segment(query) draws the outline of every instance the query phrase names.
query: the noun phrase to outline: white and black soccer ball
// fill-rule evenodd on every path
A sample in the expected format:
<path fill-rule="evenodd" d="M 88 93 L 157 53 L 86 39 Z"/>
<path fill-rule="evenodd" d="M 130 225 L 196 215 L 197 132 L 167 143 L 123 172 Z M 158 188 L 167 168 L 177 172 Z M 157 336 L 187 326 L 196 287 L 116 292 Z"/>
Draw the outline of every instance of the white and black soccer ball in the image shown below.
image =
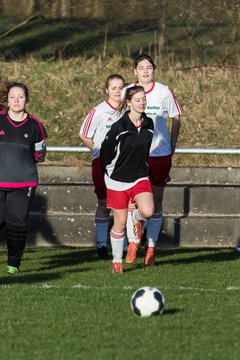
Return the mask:
<path fill-rule="evenodd" d="M 131 307 L 134 313 L 139 316 L 143 317 L 156 316 L 160 315 L 163 312 L 165 304 L 165 300 L 163 295 L 157 288 L 153 287 L 145 286 L 146 287 L 139 288 L 133 295 L 131 299 Z"/>

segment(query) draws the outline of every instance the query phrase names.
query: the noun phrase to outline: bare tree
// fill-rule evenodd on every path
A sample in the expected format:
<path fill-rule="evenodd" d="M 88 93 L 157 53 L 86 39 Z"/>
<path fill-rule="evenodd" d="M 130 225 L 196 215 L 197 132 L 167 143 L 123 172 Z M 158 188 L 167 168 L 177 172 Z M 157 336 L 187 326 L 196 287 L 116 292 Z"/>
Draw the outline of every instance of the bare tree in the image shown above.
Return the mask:
<path fill-rule="evenodd" d="M 73 15 L 71 10 L 72 10 L 71 4 L 71 0 L 60 0 L 60 11 L 61 17 L 71 17 Z"/>
<path fill-rule="evenodd" d="M 12 1 L 6 0 L 2 0 L 1 3 L 2 12 L 6 15 L 12 16 L 13 15 L 17 15 L 15 14 L 26 16 L 32 16 L 36 11 L 38 4 L 39 3 L 35 0 L 20 0 L 22 1 L 16 0 L 10 0 Z"/>
<path fill-rule="evenodd" d="M 159 30 L 158 49 L 158 55 L 160 58 L 160 62 L 162 62 L 163 54 L 164 54 L 165 42 L 165 37 L 166 19 L 166 0 L 159 0 Z"/>

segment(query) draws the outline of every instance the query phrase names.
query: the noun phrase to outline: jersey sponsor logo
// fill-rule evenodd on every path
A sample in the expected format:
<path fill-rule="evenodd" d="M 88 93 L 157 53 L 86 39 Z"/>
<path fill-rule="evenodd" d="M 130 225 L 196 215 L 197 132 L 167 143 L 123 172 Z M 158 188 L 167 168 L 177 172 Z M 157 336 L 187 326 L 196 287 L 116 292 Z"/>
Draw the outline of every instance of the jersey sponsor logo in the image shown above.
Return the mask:
<path fill-rule="evenodd" d="M 161 108 L 158 106 L 147 106 L 147 109 L 152 110 L 157 110 Z"/>
<path fill-rule="evenodd" d="M 0 130 L 0 135 L 5 135 L 5 134 L 4 130 Z"/>
<path fill-rule="evenodd" d="M 158 114 L 155 112 L 156 113 L 152 112 L 147 112 L 149 111 L 146 112 L 148 116 L 154 115 L 154 116 Z"/>

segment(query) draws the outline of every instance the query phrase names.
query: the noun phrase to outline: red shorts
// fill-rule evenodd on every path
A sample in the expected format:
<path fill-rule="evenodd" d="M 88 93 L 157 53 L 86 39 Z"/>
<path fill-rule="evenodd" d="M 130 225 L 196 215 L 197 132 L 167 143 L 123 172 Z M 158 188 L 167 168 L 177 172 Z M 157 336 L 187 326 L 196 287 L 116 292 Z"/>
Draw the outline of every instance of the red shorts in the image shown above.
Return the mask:
<path fill-rule="evenodd" d="M 104 175 L 101 166 L 100 160 L 101 159 L 97 158 L 92 161 L 92 178 L 95 188 L 95 192 L 97 196 L 98 199 L 106 199 L 107 195 L 105 182 L 104 179 Z"/>
<path fill-rule="evenodd" d="M 149 178 L 151 185 L 153 185 L 159 187 L 163 187 L 166 185 L 169 175 L 172 163 L 172 154 L 167 156 L 153 157 L 149 157 L 148 161 L 149 169 Z"/>
<path fill-rule="evenodd" d="M 120 210 L 129 208 L 128 207 L 129 201 L 131 200 L 133 201 L 138 194 L 147 192 L 152 193 L 151 185 L 150 184 L 149 180 L 141 180 L 143 181 L 139 181 L 136 185 L 131 188 L 127 190 L 119 191 L 108 189 L 107 190 L 107 208 Z"/>

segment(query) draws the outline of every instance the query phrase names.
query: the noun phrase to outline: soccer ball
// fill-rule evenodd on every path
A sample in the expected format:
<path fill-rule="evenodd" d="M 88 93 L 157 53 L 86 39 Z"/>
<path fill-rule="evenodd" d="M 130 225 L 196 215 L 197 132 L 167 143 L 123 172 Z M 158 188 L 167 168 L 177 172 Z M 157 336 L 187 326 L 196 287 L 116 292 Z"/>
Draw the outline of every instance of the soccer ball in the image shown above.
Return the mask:
<path fill-rule="evenodd" d="M 139 288 L 133 295 L 131 299 L 131 307 L 134 313 L 139 316 L 143 317 L 156 316 L 162 314 L 165 304 L 165 300 L 163 295 L 158 289 L 153 287 L 145 286 L 146 287 Z"/>

